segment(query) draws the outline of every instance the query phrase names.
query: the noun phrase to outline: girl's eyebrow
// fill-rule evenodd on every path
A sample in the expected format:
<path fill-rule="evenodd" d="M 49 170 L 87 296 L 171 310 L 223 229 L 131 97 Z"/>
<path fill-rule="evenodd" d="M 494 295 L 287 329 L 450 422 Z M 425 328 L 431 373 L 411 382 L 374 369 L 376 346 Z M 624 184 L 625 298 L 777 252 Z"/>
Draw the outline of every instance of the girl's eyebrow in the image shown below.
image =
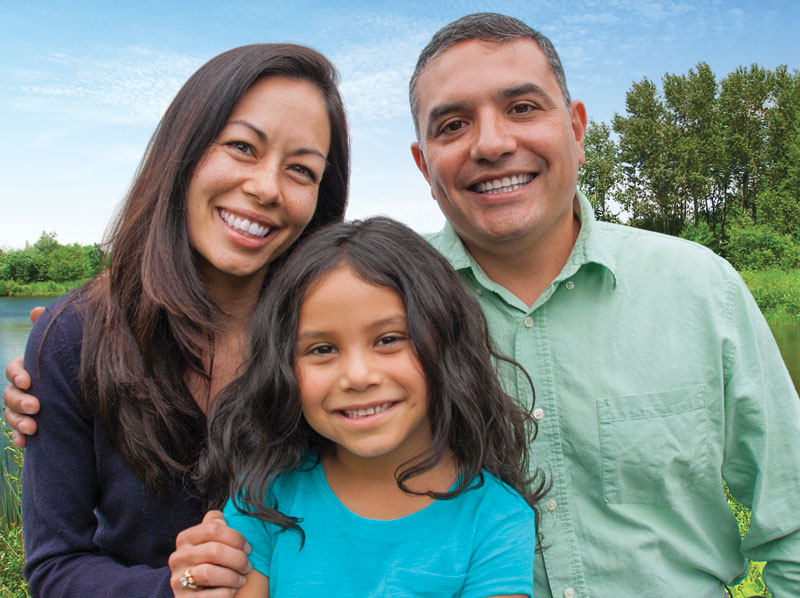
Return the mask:
<path fill-rule="evenodd" d="M 246 120 L 242 119 L 235 119 L 228 122 L 228 124 L 238 124 L 248 128 L 254 132 L 262 144 L 266 144 L 268 140 L 266 133 L 253 124 Z M 318 156 L 328 163 L 326 156 L 318 150 L 314 148 L 306 148 L 300 147 L 291 152 L 291 155 L 295 156 L 307 154 L 313 154 Z"/>
<path fill-rule="evenodd" d="M 404 314 L 397 314 L 372 322 L 368 326 L 369 329 L 376 329 L 391 325 L 402 325 L 405 327 L 407 319 Z M 301 330 L 298 334 L 297 341 L 312 341 L 329 337 L 330 332 L 323 330 Z"/>

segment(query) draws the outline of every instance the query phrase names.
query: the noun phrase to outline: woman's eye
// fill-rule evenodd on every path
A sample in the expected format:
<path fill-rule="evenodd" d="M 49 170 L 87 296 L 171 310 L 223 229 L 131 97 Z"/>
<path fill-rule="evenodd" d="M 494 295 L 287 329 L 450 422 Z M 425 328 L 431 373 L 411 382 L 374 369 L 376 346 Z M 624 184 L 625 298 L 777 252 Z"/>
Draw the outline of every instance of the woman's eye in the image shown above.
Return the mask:
<path fill-rule="evenodd" d="M 316 174 L 309 168 L 303 165 L 299 165 L 294 165 L 290 168 L 296 172 L 297 172 L 311 180 L 311 181 L 316 182 L 317 178 Z"/>
<path fill-rule="evenodd" d="M 254 151 L 251 145 L 245 142 L 239 141 L 232 141 L 225 144 L 240 152 L 245 154 L 252 155 Z"/>

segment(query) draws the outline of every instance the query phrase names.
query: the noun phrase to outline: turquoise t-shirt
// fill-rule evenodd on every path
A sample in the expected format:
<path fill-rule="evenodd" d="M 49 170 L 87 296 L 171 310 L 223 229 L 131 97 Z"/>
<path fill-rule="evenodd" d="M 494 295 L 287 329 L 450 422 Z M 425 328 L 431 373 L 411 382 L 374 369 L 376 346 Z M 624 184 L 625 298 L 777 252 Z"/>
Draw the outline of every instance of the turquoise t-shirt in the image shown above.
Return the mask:
<path fill-rule="evenodd" d="M 486 472 L 483 487 L 470 489 L 452 500 L 439 500 L 411 515 L 393 520 L 377 520 L 360 517 L 346 508 L 329 488 L 321 463 L 308 470 L 281 475 L 271 489 L 270 500 L 275 499 L 281 512 L 301 518 L 300 525 L 305 533 L 305 545 L 300 550 L 300 535 L 238 512 L 230 500 L 223 511 L 228 524 L 245 536 L 253 549 L 250 559 L 256 570 L 269 577 L 270 598 L 295 597 L 436 597 L 482 598 L 507 594 L 532 595 L 535 536 L 534 512 L 518 494 Z"/>

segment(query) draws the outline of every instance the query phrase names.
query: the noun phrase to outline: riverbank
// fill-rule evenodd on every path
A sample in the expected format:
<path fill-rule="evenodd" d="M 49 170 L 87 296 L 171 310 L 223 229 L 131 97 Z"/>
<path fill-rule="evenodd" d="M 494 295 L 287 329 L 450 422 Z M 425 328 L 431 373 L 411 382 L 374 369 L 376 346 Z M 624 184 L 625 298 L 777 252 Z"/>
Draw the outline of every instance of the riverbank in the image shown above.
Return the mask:
<path fill-rule="evenodd" d="M 58 297 L 64 295 L 70 290 L 85 283 L 89 279 L 82 279 L 80 280 L 62 282 L 46 281 L 31 283 L 21 283 L 11 280 L 0 280 L 0 297 Z"/>

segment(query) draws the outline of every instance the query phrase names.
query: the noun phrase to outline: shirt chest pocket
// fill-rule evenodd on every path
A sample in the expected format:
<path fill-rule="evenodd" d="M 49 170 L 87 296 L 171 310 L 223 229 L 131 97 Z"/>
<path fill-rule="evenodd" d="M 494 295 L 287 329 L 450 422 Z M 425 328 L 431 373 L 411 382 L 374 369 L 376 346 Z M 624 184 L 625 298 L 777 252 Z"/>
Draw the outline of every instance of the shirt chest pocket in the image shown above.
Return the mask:
<path fill-rule="evenodd" d="M 712 452 L 709 448 L 712 436 L 706 405 L 708 392 L 704 384 L 660 393 L 602 399 L 597 402 L 604 499 L 608 503 L 632 503 L 676 506 L 688 500 L 705 502 L 715 499 L 721 491 L 719 476 L 713 475 Z"/>
<path fill-rule="evenodd" d="M 445 598 L 457 596 L 464 582 L 464 575 L 453 576 L 443 575 L 425 571 L 394 568 L 388 575 L 386 579 L 385 592 L 382 598 Z"/>

